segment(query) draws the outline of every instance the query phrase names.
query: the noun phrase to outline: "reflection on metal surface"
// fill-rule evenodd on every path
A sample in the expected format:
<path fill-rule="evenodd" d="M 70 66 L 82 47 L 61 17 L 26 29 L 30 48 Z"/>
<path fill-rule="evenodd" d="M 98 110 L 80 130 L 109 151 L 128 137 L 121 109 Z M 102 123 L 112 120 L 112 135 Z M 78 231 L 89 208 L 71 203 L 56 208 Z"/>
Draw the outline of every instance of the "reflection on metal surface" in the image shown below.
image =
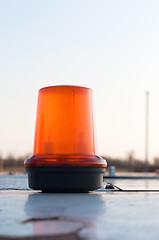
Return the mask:
<path fill-rule="evenodd" d="M 0 191 L 0 240 L 5 239 L 34 239 L 49 239 L 63 240 L 67 239 L 71 240 L 84 239 L 94 240 L 98 239 L 102 240 L 109 239 L 128 239 L 132 240 L 142 239 L 146 240 L 153 239 L 157 239 L 158 233 L 158 226 L 159 218 L 158 211 L 159 207 L 158 192 L 150 192 L 149 189 L 157 189 L 159 182 L 158 180 L 123 180 L 117 179 L 112 182 L 111 183 L 121 187 L 124 191 L 105 189 L 101 189 L 92 193 L 86 194 L 50 194 L 36 193 L 32 191 Z M 62 232 L 64 223 L 66 223 L 71 232 L 60 235 Z M 19 184 L 14 186 L 19 188 L 20 178 L 18 176 L 13 176 Z M 6 183 L 6 186 L 13 185 L 13 181 Z M 44 235 L 45 231 L 50 231 L 50 235 Z M 136 189 L 138 185 L 139 192 L 134 192 Z M 47 230 L 46 223 L 48 223 L 49 230 Z M 140 190 L 145 190 L 147 192 L 140 192 Z"/>
<path fill-rule="evenodd" d="M 40 233 L 45 235 L 48 231 L 49 234 L 56 234 L 61 231 L 65 231 L 65 228 L 70 229 L 70 231 L 76 230 L 86 229 L 81 234 L 83 235 L 88 234 L 91 239 L 95 239 L 97 223 L 101 216 L 105 213 L 106 207 L 106 202 L 103 201 L 102 195 L 97 193 L 95 194 L 55 194 L 38 193 L 29 195 L 26 203 L 24 209 L 28 218 L 30 218 L 24 221 L 26 224 L 31 222 L 33 224 L 34 234 L 36 235 Z"/>
<path fill-rule="evenodd" d="M 40 220 L 42 221 L 35 221 L 33 224 L 33 229 L 34 227 L 33 234 L 34 235 L 46 236 L 49 235 L 61 235 L 65 234 L 66 236 L 71 233 L 80 231 L 84 226 L 85 225 L 79 222 L 70 221 L 60 220 L 44 220 L 46 221 Z"/>

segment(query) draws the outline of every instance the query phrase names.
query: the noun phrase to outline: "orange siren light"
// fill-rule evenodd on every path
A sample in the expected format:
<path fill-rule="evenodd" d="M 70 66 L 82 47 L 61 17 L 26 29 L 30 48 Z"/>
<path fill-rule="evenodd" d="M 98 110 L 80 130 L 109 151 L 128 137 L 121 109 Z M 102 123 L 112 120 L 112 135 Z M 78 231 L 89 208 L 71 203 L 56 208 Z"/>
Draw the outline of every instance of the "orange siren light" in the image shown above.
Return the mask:
<path fill-rule="evenodd" d="M 33 156 L 25 160 L 24 164 L 28 173 L 29 187 L 33 189 L 51 192 L 87 192 L 101 187 L 103 180 L 103 174 L 107 165 L 105 160 L 95 154 L 94 124 L 93 119 L 92 90 L 88 88 L 75 86 L 53 86 L 51 87 L 46 87 L 39 90 L 37 114 L 35 135 L 34 150 Z"/>

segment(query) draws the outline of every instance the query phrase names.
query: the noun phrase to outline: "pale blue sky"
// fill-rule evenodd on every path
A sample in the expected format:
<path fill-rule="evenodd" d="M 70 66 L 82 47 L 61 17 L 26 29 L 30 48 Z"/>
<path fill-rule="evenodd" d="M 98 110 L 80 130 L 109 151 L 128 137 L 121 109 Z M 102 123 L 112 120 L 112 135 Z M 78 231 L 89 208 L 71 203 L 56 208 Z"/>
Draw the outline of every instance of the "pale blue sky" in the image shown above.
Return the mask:
<path fill-rule="evenodd" d="M 145 91 L 150 90 L 150 136 L 149 155 L 151 160 L 159 154 L 159 27 L 159 1 L 151 0 L 111 0 L 62 0 L 17 0 L 0 0 L 0 107 L 1 112 L 0 123 L 0 153 L 4 156 L 11 153 L 17 156 L 32 152 L 34 137 L 37 97 L 38 89 L 50 85 L 68 84 L 85 86 L 93 89 L 97 140 L 97 153 L 115 157 L 126 157 L 127 153 L 133 150 L 138 158 L 144 159 L 145 117 Z"/>

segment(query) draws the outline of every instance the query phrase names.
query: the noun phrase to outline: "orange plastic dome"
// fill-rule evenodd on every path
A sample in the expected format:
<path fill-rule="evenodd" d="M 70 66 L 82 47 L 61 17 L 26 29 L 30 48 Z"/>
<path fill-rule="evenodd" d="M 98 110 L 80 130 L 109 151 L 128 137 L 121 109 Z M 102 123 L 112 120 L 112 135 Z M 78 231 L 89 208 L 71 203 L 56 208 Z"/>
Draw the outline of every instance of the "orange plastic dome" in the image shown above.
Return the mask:
<path fill-rule="evenodd" d="M 88 88 L 75 86 L 55 86 L 51 87 L 46 87 L 39 90 L 38 104 L 36 125 L 34 149 L 34 156 L 25 162 L 25 166 L 33 165 L 32 166 L 52 165 L 61 166 L 65 165 L 80 166 L 101 166 L 106 167 L 106 161 L 95 155 L 94 123 L 93 118 L 92 90 Z"/>

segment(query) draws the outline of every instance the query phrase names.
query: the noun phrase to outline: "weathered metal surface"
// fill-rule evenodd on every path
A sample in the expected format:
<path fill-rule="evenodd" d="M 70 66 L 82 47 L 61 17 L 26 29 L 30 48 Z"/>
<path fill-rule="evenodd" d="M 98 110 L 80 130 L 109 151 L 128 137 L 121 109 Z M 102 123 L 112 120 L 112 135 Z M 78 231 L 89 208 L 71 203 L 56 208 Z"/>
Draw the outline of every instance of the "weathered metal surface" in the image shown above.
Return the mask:
<path fill-rule="evenodd" d="M 0 190 L 0 239 L 17 238 L 17 237 L 25 239 L 28 237 L 35 237 L 38 239 L 47 239 L 51 237 L 53 239 L 120 239 L 124 240 L 131 239 L 157 239 L 158 235 L 159 215 L 158 216 L 159 202 L 159 193 L 147 192 L 135 192 L 113 191 L 109 190 L 97 191 L 87 194 L 82 194 L 78 193 L 74 194 L 65 194 L 43 193 L 25 190 L 28 186 L 24 184 L 24 178 L 20 178 L 22 182 L 18 184 L 19 189 L 23 189 L 24 186 L 24 190 Z M 115 185 L 125 188 L 129 185 L 129 189 L 137 183 L 132 180 L 129 183 L 124 180 L 120 180 L 119 182 L 115 182 Z M 150 181 L 146 186 L 156 188 L 159 186 L 159 181 L 155 182 L 150 186 L 151 179 Z M 14 187 L 11 182 L 9 187 L 13 188 Z M 0 178 L 0 183 L 1 185 L 2 178 Z M 142 185 L 140 181 L 140 187 Z"/>

